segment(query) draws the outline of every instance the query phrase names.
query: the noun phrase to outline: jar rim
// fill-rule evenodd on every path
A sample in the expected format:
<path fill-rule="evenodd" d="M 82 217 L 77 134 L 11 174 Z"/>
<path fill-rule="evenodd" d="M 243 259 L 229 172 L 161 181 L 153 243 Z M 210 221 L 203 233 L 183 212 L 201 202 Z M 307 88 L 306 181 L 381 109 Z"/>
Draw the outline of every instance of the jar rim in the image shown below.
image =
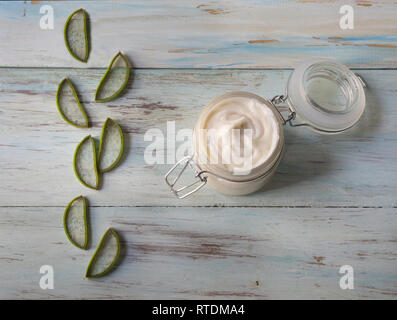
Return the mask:
<path fill-rule="evenodd" d="M 334 60 L 318 58 L 305 61 L 300 64 L 291 74 L 288 80 L 287 87 L 287 103 L 290 108 L 303 122 L 308 124 L 316 130 L 325 133 L 335 133 L 344 131 L 353 126 L 357 123 L 364 111 L 365 107 L 365 94 L 362 82 L 359 79 L 348 67 Z M 320 97 L 321 101 L 326 104 L 329 98 L 336 100 L 338 97 L 338 91 L 331 92 L 328 87 L 323 84 L 322 87 L 317 84 L 323 80 L 330 84 L 334 83 L 336 89 L 340 90 L 340 93 L 345 95 L 345 104 L 339 104 L 334 103 L 330 109 L 331 102 L 325 107 L 319 105 L 308 91 L 308 81 L 313 80 L 317 87 L 316 98 Z M 333 110 L 335 106 L 340 107 L 340 110 Z M 335 96 L 330 95 L 330 92 L 335 94 Z"/>
<path fill-rule="evenodd" d="M 358 97 L 358 83 L 357 79 L 352 72 L 343 65 L 329 61 L 315 63 L 308 67 L 305 71 L 302 79 L 305 96 L 309 103 L 313 105 L 316 108 L 321 110 L 326 113 L 342 114 L 350 111 L 356 102 Z M 321 105 L 321 103 L 311 96 L 310 91 L 309 84 L 314 81 L 319 83 L 320 79 L 326 79 L 328 83 L 332 82 L 339 87 L 345 96 L 344 107 L 342 110 L 337 110 L 326 108 L 326 106 Z"/>
<path fill-rule="evenodd" d="M 228 181 L 241 182 L 251 181 L 260 178 L 270 171 L 278 161 L 281 156 L 284 144 L 283 122 L 280 114 L 277 110 L 274 105 L 267 100 L 255 94 L 244 91 L 233 91 L 218 96 L 211 100 L 204 108 L 201 112 L 199 117 L 197 120 L 193 133 L 193 150 L 195 163 L 203 170 L 213 172 L 215 175 Z M 213 107 L 223 100 L 233 97 L 246 97 L 255 99 L 265 105 L 269 108 L 277 120 L 278 139 L 276 147 L 274 149 L 267 159 L 259 165 L 253 168 L 248 175 L 237 175 L 218 164 L 208 163 L 207 159 L 207 154 L 204 155 L 204 160 L 202 154 L 198 154 L 196 148 L 198 143 L 203 143 L 201 141 L 202 137 L 197 133 L 199 128 L 201 129 L 203 120 Z"/>

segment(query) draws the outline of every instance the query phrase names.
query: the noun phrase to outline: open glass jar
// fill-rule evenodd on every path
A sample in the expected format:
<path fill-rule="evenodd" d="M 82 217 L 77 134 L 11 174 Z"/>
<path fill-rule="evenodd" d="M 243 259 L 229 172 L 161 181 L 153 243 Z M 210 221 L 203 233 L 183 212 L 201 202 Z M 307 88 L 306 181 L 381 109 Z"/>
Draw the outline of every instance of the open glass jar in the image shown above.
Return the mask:
<path fill-rule="evenodd" d="M 354 126 L 359 120 L 365 108 L 364 81 L 341 63 L 326 59 L 313 59 L 301 63 L 292 73 L 288 80 L 286 94 L 267 100 L 252 93 L 236 91 L 219 96 L 208 103 L 201 113 L 195 125 L 193 136 L 193 154 L 178 161 L 165 175 L 165 179 L 171 190 L 178 198 L 184 198 L 197 191 L 206 184 L 222 194 L 243 195 L 255 192 L 267 184 L 277 169 L 284 153 L 284 140 L 283 125 L 288 123 L 292 126 L 306 126 L 313 130 L 323 134 L 333 134 L 342 132 Z M 250 151 L 250 157 L 236 156 L 240 161 L 230 161 L 226 163 L 220 161 L 226 150 L 233 154 L 236 150 L 242 152 L 241 144 Z M 178 182 L 188 166 L 194 170 L 194 181 L 178 187 Z M 214 129 L 215 135 L 229 138 L 227 143 L 211 140 L 210 129 Z M 285 118 L 278 107 L 287 107 L 288 113 Z M 250 159 L 248 167 L 245 163 L 244 159 Z M 213 161 L 216 155 L 218 161 Z M 238 137 L 233 142 L 233 137 Z M 237 135 L 235 129 L 239 130 Z"/>

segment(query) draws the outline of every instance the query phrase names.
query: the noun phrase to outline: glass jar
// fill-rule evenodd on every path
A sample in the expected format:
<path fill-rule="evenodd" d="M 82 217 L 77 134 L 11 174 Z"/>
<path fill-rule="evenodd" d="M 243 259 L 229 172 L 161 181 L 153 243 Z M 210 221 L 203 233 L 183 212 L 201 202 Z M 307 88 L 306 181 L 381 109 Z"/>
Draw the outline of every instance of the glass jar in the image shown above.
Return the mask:
<path fill-rule="evenodd" d="M 283 125 L 288 123 L 292 126 L 306 126 L 320 133 L 327 134 L 333 134 L 343 132 L 357 123 L 365 109 L 365 102 L 364 83 L 360 77 L 356 75 L 344 65 L 330 59 L 311 59 L 300 64 L 292 73 L 288 80 L 286 94 L 277 96 L 269 100 L 248 92 L 231 92 L 217 97 L 208 103 L 201 113 L 195 125 L 193 136 L 193 154 L 178 161 L 165 175 L 165 179 L 171 190 L 178 198 L 184 198 L 197 191 L 206 184 L 221 193 L 231 195 L 243 195 L 255 192 L 268 183 L 277 169 L 284 153 L 284 140 Z M 272 151 L 263 163 L 253 167 L 245 174 L 237 174 L 233 171 L 227 170 L 221 165 L 208 161 L 208 148 L 200 146 L 207 143 L 202 133 L 206 120 L 215 107 L 231 98 L 247 98 L 258 103 L 271 112 L 273 118 L 277 123 L 274 128 L 277 132 L 277 140 Z M 179 187 L 177 185 L 183 173 L 190 166 L 194 172 L 194 181 Z M 284 118 L 278 107 L 281 106 L 287 107 L 288 115 Z M 181 169 L 174 178 L 171 177 L 180 165 Z"/>
<path fill-rule="evenodd" d="M 353 126 L 357 123 L 365 109 L 365 99 L 364 84 L 363 80 L 344 65 L 335 61 L 326 59 L 316 59 L 302 62 L 292 73 L 288 81 L 285 100 L 291 112 L 301 123 L 301 125 L 305 125 L 318 132 L 329 134 L 342 132 Z"/>

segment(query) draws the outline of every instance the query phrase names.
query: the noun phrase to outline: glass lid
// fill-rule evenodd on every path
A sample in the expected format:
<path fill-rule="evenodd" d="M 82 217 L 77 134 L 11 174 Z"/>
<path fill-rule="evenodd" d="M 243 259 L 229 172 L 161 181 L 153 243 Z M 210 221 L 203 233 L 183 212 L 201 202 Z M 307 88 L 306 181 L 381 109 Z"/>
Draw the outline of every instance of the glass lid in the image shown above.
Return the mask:
<path fill-rule="evenodd" d="M 357 123 L 365 109 L 365 101 L 364 84 L 362 80 L 344 65 L 335 61 L 326 59 L 313 59 L 302 63 L 293 71 L 288 81 L 287 90 L 287 102 L 291 110 L 295 112 L 298 119 L 304 124 L 308 125 L 317 131 L 324 133 L 336 133 L 341 132 L 351 127 Z"/>

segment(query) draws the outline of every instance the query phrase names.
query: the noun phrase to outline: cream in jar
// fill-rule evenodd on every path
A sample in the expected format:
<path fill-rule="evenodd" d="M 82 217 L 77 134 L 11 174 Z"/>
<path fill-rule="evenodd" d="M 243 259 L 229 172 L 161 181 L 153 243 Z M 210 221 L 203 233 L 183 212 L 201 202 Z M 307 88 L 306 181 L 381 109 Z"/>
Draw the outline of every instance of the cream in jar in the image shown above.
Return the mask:
<path fill-rule="evenodd" d="M 270 178 L 281 158 L 284 144 L 284 139 L 280 115 L 270 103 L 259 96 L 246 92 L 231 92 L 214 99 L 202 110 L 194 130 L 194 162 L 203 173 L 201 177 L 205 177 L 207 183 L 217 191 L 225 194 L 240 195 L 251 193 L 261 188 Z"/>
<path fill-rule="evenodd" d="M 200 129 L 201 143 L 200 154 L 202 150 L 206 156 L 201 158 L 215 165 L 236 175 L 245 175 L 250 173 L 252 169 L 257 168 L 268 160 L 276 148 L 280 137 L 278 120 L 272 110 L 265 104 L 253 97 L 237 96 L 223 99 L 216 103 L 206 115 L 202 119 L 202 126 Z"/>

